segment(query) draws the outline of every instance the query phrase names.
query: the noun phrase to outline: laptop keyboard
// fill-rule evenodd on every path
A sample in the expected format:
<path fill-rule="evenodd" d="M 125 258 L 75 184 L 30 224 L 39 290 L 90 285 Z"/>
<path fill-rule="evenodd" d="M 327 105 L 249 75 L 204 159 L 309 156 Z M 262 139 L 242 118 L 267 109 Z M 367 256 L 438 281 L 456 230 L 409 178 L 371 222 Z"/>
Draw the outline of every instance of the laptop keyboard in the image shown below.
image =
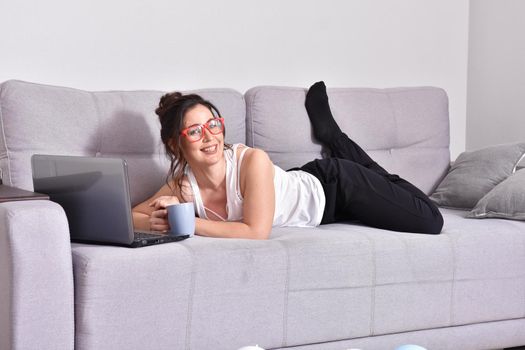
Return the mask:
<path fill-rule="evenodd" d="M 134 236 L 135 241 L 141 240 L 144 239 L 152 239 L 162 237 L 164 236 L 160 234 L 149 233 L 145 232 L 134 232 L 135 238 Z"/>

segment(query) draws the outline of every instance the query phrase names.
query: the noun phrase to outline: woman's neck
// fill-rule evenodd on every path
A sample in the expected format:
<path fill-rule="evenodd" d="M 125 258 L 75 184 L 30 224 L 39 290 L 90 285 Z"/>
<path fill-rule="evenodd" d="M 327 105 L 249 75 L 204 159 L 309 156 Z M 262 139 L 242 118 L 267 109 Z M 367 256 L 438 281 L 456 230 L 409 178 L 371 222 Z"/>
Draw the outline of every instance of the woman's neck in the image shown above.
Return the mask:
<path fill-rule="evenodd" d="M 201 189 L 208 189 L 215 190 L 220 188 L 224 186 L 226 178 L 226 162 L 224 156 L 222 160 L 216 163 L 207 167 L 197 167 L 190 166 L 195 177 Z"/>

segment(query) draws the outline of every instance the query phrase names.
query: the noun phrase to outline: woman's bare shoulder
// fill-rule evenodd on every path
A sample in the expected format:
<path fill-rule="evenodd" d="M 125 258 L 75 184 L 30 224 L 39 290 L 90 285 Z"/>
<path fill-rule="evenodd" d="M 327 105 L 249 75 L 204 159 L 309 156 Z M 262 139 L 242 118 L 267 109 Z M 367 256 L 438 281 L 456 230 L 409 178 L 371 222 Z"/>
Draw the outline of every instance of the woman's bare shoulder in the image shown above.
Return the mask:
<path fill-rule="evenodd" d="M 257 178 L 260 174 L 264 174 L 270 172 L 274 174 L 273 164 L 267 153 L 263 150 L 255 148 L 251 148 L 243 145 L 244 146 L 238 154 L 240 155 L 243 149 L 247 148 L 243 158 L 240 170 L 240 181 L 241 193 L 244 197 L 246 186 L 247 180 Z M 273 174 L 271 177 L 267 177 L 269 181 L 273 182 Z M 241 146 L 237 147 L 240 148 Z"/>
<path fill-rule="evenodd" d="M 243 144 L 238 144 L 236 150 L 236 154 L 237 160 L 239 159 L 241 154 L 244 149 L 247 149 L 246 153 L 247 151 L 248 153 L 251 148 Z"/>
<path fill-rule="evenodd" d="M 243 151 L 243 150 L 247 150 L 244 152 L 243 161 L 250 158 L 254 157 L 257 159 L 263 158 L 264 159 L 268 159 L 269 161 L 269 157 L 267 153 L 263 150 L 262 149 L 249 147 L 243 144 L 239 144 L 237 147 L 237 155 L 236 153 L 237 160 L 239 160 Z"/>
<path fill-rule="evenodd" d="M 240 170 L 241 174 L 256 173 L 263 170 L 263 169 L 273 167 L 273 163 L 266 152 L 263 150 L 255 148 L 249 148 L 245 153 Z"/>

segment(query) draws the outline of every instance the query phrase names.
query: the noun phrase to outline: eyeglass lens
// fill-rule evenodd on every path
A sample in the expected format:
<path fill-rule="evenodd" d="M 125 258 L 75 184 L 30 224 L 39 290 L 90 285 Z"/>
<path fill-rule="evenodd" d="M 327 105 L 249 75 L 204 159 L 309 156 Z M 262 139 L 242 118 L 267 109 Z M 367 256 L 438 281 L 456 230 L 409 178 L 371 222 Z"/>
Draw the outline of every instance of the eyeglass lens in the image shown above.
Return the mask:
<path fill-rule="evenodd" d="M 188 138 L 192 141 L 196 141 L 201 139 L 203 135 L 203 130 L 205 126 L 213 135 L 218 134 L 222 132 L 223 128 L 223 122 L 219 119 L 213 119 L 204 124 L 192 126 L 188 128 L 187 133 Z"/>

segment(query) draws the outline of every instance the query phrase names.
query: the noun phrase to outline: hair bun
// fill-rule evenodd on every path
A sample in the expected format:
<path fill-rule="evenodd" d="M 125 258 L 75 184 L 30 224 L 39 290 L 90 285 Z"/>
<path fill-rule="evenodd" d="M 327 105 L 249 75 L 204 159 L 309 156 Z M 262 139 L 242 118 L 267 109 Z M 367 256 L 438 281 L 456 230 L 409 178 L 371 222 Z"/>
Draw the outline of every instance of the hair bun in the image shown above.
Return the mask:
<path fill-rule="evenodd" d="M 163 95 L 160 100 L 158 108 L 154 112 L 160 117 L 165 114 L 165 112 L 175 105 L 176 105 L 179 100 L 183 96 L 181 92 L 171 92 Z"/>

